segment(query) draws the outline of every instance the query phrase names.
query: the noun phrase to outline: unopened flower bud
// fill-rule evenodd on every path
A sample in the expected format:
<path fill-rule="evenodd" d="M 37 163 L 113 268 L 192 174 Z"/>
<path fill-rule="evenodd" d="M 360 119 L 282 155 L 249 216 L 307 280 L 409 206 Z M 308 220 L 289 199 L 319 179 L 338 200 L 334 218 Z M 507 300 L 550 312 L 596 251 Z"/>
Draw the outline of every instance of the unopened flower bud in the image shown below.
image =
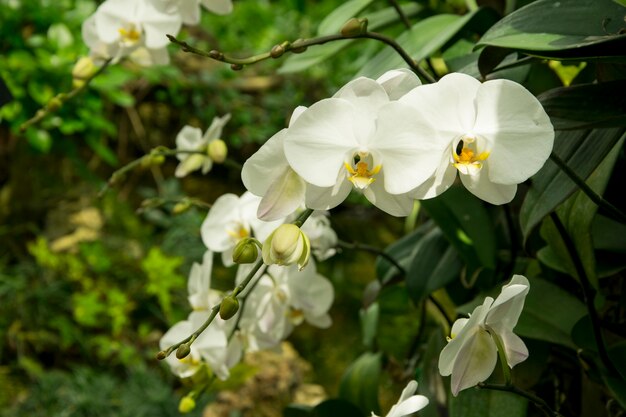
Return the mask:
<path fill-rule="evenodd" d="M 231 63 L 231 69 L 234 71 L 238 71 L 243 69 L 243 65 L 239 64 L 237 64 L 233 63 L 232 65 Z"/>
<path fill-rule="evenodd" d="M 78 88 L 84 86 L 85 80 L 92 76 L 96 72 L 96 67 L 93 61 L 90 57 L 81 57 L 76 63 L 72 71 L 73 81 L 73 87 Z"/>
<path fill-rule="evenodd" d="M 276 229 L 267 239 L 264 243 L 262 253 L 264 264 L 291 265 L 297 262 L 299 269 L 303 269 L 308 262 L 311 250 L 309 238 L 302 231 L 298 226 L 291 224 L 283 224 Z"/>
<path fill-rule="evenodd" d="M 256 243 L 254 239 L 250 238 L 244 238 L 239 241 L 233 250 L 233 262 L 237 264 L 244 264 L 251 263 L 255 262 L 258 256 L 258 248 Z"/>
<path fill-rule="evenodd" d="M 210 141 L 207 148 L 207 153 L 210 158 L 216 163 L 223 163 L 226 158 L 228 153 L 228 149 L 225 142 L 220 139 L 215 139 Z"/>
<path fill-rule="evenodd" d="M 172 209 L 172 213 L 176 215 L 181 214 L 188 210 L 191 206 L 191 202 L 190 201 L 185 199 L 185 200 L 180 201 L 175 204 Z"/>
<path fill-rule="evenodd" d="M 285 50 L 285 48 L 281 45 L 276 45 L 271 49 L 270 54 L 270 56 L 275 59 L 280 57 L 284 54 Z"/>
<path fill-rule="evenodd" d="M 219 314 L 223 320 L 227 320 L 233 317 L 237 312 L 239 308 L 239 302 L 237 298 L 233 296 L 226 296 L 222 301 L 220 305 Z"/>
<path fill-rule="evenodd" d="M 176 352 L 176 356 L 179 360 L 183 359 L 189 355 L 191 351 L 191 346 L 187 343 L 183 343 L 185 344 L 180 345 L 177 350 Z"/>
<path fill-rule="evenodd" d="M 340 31 L 341 35 L 345 37 L 350 37 L 357 36 L 363 34 L 367 32 L 368 21 L 367 18 L 351 18 L 344 24 Z"/>
<path fill-rule="evenodd" d="M 167 356 L 167 355 L 165 351 L 159 351 L 156 356 L 157 359 L 160 360 L 164 360 Z"/>
<path fill-rule="evenodd" d="M 305 46 L 298 47 L 297 44 L 303 42 L 303 39 L 296 39 L 298 40 L 294 41 L 292 45 L 293 45 L 292 49 L 290 50 L 291 52 L 296 54 L 305 52 L 307 49 L 307 47 Z"/>
<path fill-rule="evenodd" d="M 62 107 L 63 103 L 61 99 L 59 97 L 55 96 L 49 100 L 46 106 L 47 110 L 50 112 L 55 112 L 59 110 Z"/>
<path fill-rule="evenodd" d="M 178 408 L 179 412 L 185 414 L 190 412 L 194 410 L 196 406 L 196 404 L 194 398 L 189 395 L 184 397 L 183 397 L 180 402 Z"/>

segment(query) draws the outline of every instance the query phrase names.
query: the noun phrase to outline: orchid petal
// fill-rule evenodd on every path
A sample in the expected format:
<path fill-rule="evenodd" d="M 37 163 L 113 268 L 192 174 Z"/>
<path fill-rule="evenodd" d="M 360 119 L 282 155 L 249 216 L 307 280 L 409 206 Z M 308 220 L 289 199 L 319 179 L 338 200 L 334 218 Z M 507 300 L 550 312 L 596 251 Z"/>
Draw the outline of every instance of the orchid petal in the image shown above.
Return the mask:
<path fill-rule="evenodd" d="M 485 170 L 490 169 L 492 162 L 491 157 L 488 162 L 489 168 L 485 166 L 475 175 L 468 175 L 460 174 L 460 177 L 463 184 L 472 194 L 485 201 L 495 205 L 505 204 L 513 200 L 516 193 L 517 188 L 516 184 L 507 185 L 494 183 L 495 182 L 490 181 L 488 174 Z"/>
<path fill-rule="evenodd" d="M 422 409 L 427 406 L 429 402 L 428 398 L 422 395 L 414 395 L 400 402 L 392 408 L 386 416 L 387 417 L 401 417 L 410 415 Z"/>
<path fill-rule="evenodd" d="M 433 198 L 443 193 L 453 185 L 457 175 L 457 170 L 450 161 L 450 149 L 445 149 L 442 155 L 440 163 L 434 174 L 421 185 L 412 191 L 413 194 L 416 199 L 428 199 Z"/>
<path fill-rule="evenodd" d="M 421 81 L 414 72 L 408 69 L 397 69 L 388 71 L 379 77 L 376 81 L 378 83 L 384 88 L 390 100 L 397 100 L 414 88 L 421 85 Z"/>
<path fill-rule="evenodd" d="M 289 167 L 285 167 L 284 174 L 280 176 L 273 182 L 264 195 L 258 207 L 257 216 L 260 220 L 269 221 L 276 220 L 284 218 L 299 208 L 304 203 L 306 186 L 305 182 Z"/>
<path fill-rule="evenodd" d="M 372 117 L 374 116 L 380 107 L 389 101 L 388 95 L 382 85 L 371 79 L 364 77 L 359 77 L 349 82 L 341 88 L 338 92 L 333 95 L 333 98 L 339 98 L 344 99 L 352 103 L 359 108 L 359 111 Z"/>
<path fill-rule="evenodd" d="M 346 199 L 352 189 L 352 185 L 348 180 L 339 178 L 345 176 L 345 171 L 339 171 L 337 182 L 333 187 L 318 187 L 311 184 L 306 184 L 305 201 L 306 207 L 317 210 L 326 210 L 331 209 L 337 206 Z"/>
<path fill-rule="evenodd" d="M 231 117 L 230 113 L 225 115 L 221 117 L 214 117 L 211 124 L 203 136 L 203 140 L 207 143 L 211 140 L 217 139 L 221 138 L 224 126 L 227 124 Z"/>
<path fill-rule="evenodd" d="M 379 173 L 377 181 L 374 182 L 367 188 L 363 192 L 366 198 L 377 207 L 390 215 L 398 217 L 407 217 L 412 211 L 415 199 L 412 193 L 398 194 L 389 194 L 384 187 L 384 170 Z"/>
<path fill-rule="evenodd" d="M 208 10 L 216 14 L 220 15 L 224 15 L 232 13 L 233 7 L 232 0 L 201 0 L 201 4 Z"/>
<path fill-rule="evenodd" d="M 284 138 L 288 129 L 283 129 L 270 138 L 265 144 L 244 163 L 242 170 L 241 176 L 243 184 L 249 191 L 258 196 L 264 196 L 268 189 L 277 178 L 282 175 L 289 166 L 283 150 Z"/>
<path fill-rule="evenodd" d="M 476 385 L 480 382 L 485 381 L 492 373 L 495 368 L 497 360 L 497 348 L 490 334 L 479 327 L 475 327 L 470 335 L 467 341 L 458 352 L 454 365 L 454 369 L 452 373 L 451 390 L 454 396 L 458 395 L 459 391 Z"/>
<path fill-rule="evenodd" d="M 520 337 L 510 331 L 505 331 L 499 334 L 499 335 L 503 343 L 506 355 L 508 366 L 511 368 L 527 359 L 529 355 L 528 349 Z"/>

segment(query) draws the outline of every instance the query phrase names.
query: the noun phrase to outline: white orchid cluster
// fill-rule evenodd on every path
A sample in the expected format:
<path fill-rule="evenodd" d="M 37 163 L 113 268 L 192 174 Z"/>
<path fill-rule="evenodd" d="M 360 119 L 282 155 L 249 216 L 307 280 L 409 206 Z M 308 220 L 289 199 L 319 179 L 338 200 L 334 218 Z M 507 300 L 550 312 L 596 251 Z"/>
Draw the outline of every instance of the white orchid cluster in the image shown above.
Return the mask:
<path fill-rule="evenodd" d="M 295 265 L 285 266 L 271 265 L 264 271 L 259 272 L 239 295 L 243 301 L 228 301 L 236 303 L 232 316 L 226 321 L 217 316 L 208 328 L 191 344 L 189 353 L 181 359 L 171 354 L 167 359 L 173 373 L 180 377 L 190 377 L 203 368 L 208 368 L 220 379 L 228 378 L 230 368 L 241 360 L 243 352 L 252 352 L 264 349 L 275 349 L 289 336 L 295 327 L 305 322 L 320 328 L 327 328 L 333 323 L 328 313 L 334 298 L 334 288 L 327 278 L 317 273 L 314 259 L 310 259 L 301 269 Z M 267 222 L 258 219 L 256 215 L 261 198 L 247 192 L 239 197 L 231 193 L 223 195 L 216 200 L 201 227 L 202 240 L 208 249 L 201 264 L 194 264 L 190 272 L 188 288 L 190 304 L 193 310 L 188 319 L 174 325 L 163 337 L 160 342 L 161 349 L 166 349 L 189 336 L 208 319 L 212 308 L 225 300 L 225 294 L 210 288 L 214 254 L 221 253 L 223 265 L 233 266 L 233 251 L 242 240 L 254 238 L 266 242 L 275 230 L 291 219 L 285 218 Z M 316 211 L 301 229 L 311 236 L 310 249 L 318 259 L 323 260 L 334 254 L 337 238 L 325 213 Z M 236 283 L 240 284 L 251 271 L 252 265 L 240 264 L 237 271 Z"/>
<path fill-rule="evenodd" d="M 170 60 L 166 48 L 169 42 L 165 34 L 177 36 L 183 24 L 194 25 L 200 23 L 200 10 L 201 6 L 216 14 L 224 15 L 232 12 L 232 0 L 106 0 L 97 8 L 96 12 L 83 23 L 82 32 L 84 41 L 90 49 L 90 56 L 97 62 L 112 59 L 116 61 L 126 57 L 142 66 L 167 64 Z"/>
<path fill-rule="evenodd" d="M 361 77 L 348 83 L 332 97 L 318 102 L 309 107 L 297 107 L 293 113 L 288 127 L 275 134 L 243 166 L 242 181 L 250 192 L 262 197 L 259 213 L 260 218 L 267 220 L 283 217 L 302 205 L 312 209 L 325 210 L 339 205 L 353 189 L 360 191 L 373 205 L 394 216 L 408 216 L 415 200 L 436 197 L 452 185 L 458 173 L 464 186 L 477 197 L 493 204 L 503 204 L 512 201 L 518 185 L 537 172 L 547 159 L 553 147 L 554 131 L 547 115 L 538 100 L 522 86 L 509 80 L 493 80 L 482 83 L 470 76 L 458 73 L 448 74 L 435 84 L 422 85 L 415 74 L 407 70 L 392 70 L 375 80 Z"/>

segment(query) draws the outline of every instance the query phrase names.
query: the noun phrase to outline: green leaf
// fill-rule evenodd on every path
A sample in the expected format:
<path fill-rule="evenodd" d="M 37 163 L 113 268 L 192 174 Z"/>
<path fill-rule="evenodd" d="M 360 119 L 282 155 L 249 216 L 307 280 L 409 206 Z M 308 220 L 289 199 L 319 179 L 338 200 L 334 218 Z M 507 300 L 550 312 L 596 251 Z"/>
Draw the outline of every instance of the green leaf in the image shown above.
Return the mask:
<path fill-rule="evenodd" d="M 623 47 L 626 37 L 621 31 L 623 24 L 624 9 L 610 0 L 538 0 L 506 16 L 485 33 L 477 46 L 492 46 L 520 50 L 526 53 L 549 57 L 565 56 L 577 58 L 613 55 L 623 55 Z"/>
<path fill-rule="evenodd" d="M 413 25 L 410 30 L 406 31 L 397 37 L 396 41 L 417 63 L 438 50 L 464 27 L 477 12 L 473 12 L 462 16 L 447 14 L 441 14 L 426 18 Z M 385 47 L 362 68 L 359 75 L 375 78 L 388 70 L 396 68 L 407 68 L 408 64 L 390 47 Z"/>
<path fill-rule="evenodd" d="M 626 95 L 614 93 L 618 91 L 626 91 L 626 79 L 598 84 L 589 84 L 558 88 L 550 90 L 538 96 L 541 103 L 548 114 L 556 130 L 587 129 L 592 128 L 626 126 Z"/>
<path fill-rule="evenodd" d="M 353 404 L 347 401 L 340 399 L 329 399 L 317 405 L 313 410 L 313 416 L 316 417 L 363 417 L 363 412 Z"/>
<path fill-rule="evenodd" d="M 85 141 L 96 154 L 101 158 L 108 164 L 113 167 L 118 166 L 119 162 L 115 152 L 110 149 L 104 142 L 103 144 L 102 138 L 97 137 L 93 135 L 85 135 Z"/>
<path fill-rule="evenodd" d="M 570 336 L 575 325 L 587 312 L 582 302 L 557 286 L 540 278 L 531 278 L 530 283 L 530 289 L 525 301 L 525 305 L 517 325 L 513 331 L 522 336 L 558 344 L 575 349 L 576 347 Z"/>
<path fill-rule="evenodd" d="M 363 40 L 358 40 L 350 39 L 343 41 L 331 42 L 326 44 L 315 46 L 310 48 L 304 53 L 288 56 L 278 71 L 280 73 L 291 73 L 300 71 L 323 62 L 343 49 L 356 42 L 366 42 Z M 391 7 L 363 16 L 369 20 L 368 28 L 373 31 L 378 30 L 391 24 L 397 21 L 398 17 L 396 10 L 392 7 Z M 414 3 L 402 5 L 402 10 L 408 17 L 416 14 L 422 10 L 422 6 Z"/>
<path fill-rule="evenodd" d="M 141 267 L 148 277 L 148 283 L 146 286 L 146 293 L 156 296 L 159 302 L 161 308 L 169 321 L 172 312 L 171 301 L 171 293 L 173 289 L 184 288 L 185 278 L 177 273 L 177 270 L 183 262 L 183 258 L 179 257 L 171 257 L 166 255 L 157 247 L 152 247 L 145 259 L 142 260 Z"/>
<path fill-rule="evenodd" d="M 613 147 L 622 137 L 626 137 L 626 129 L 620 128 L 612 128 L 608 129 L 596 129 L 589 131 L 560 131 L 556 133 L 554 148 L 553 152 L 570 167 L 582 178 L 586 179 L 601 162 Z M 531 179 L 532 183 L 520 210 L 520 223 L 525 240 L 539 222 L 577 189 L 576 184 L 549 159 L 542 169 Z"/>
<path fill-rule="evenodd" d="M 598 250 L 603 250 L 621 253 L 626 253 L 626 239 L 623 238 L 626 236 L 626 225 L 611 219 L 602 215 L 597 215 L 594 219 L 592 226 L 592 234 L 594 243 L 594 247 Z"/>
<path fill-rule="evenodd" d="M 415 379 L 418 381 L 418 393 L 429 398 L 441 398 L 449 393 L 444 387 L 442 378 L 439 372 L 438 363 L 439 356 L 446 343 L 445 339 L 440 331 L 432 331 L 429 337 L 426 348 L 423 354 L 423 360 L 421 360 L 419 367 L 416 371 L 417 375 Z M 420 412 L 420 416 L 425 417 L 440 417 L 438 410 L 437 401 L 430 401 L 428 405 Z"/>
<path fill-rule="evenodd" d="M 374 302 L 367 307 L 360 310 L 359 315 L 361 326 L 362 342 L 366 349 L 372 349 L 376 337 L 380 313 L 380 307 L 378 302 Z"/>
<path fill-rule="evenodd" d="M 455 249 L 450 244 L 443 234 L 440 229 L 433 229 L 420 240 L 412 253 L 413 258 L 407 271 L 406 282 L 408 292 L 412 299 L 417 303 L 429 294 L 436 290 L 445 286 L 459 276 L 461 269 L 463 265 Z"/>
<path fill-rule="evenodd" d="M 318 36 L 321 36 L 339 33 L 344 24 L 352 17 L 356 17 L 359 13 L 373 2 L 373 0 L 351 0 L 344 3 L 338 7 L 321 22 L 318 28 Z"/>
<path fill-rule="evenodd" d="M 413 258 L 413 253 L 419 241 L 434 227 L 432 221 L 428 221 L 410 233 L 404 236 L 385 249 L 385 252 L 394 259 L 407 271 Z M 398 269 L 384 258 L 379 256 L 376 261 L 376 274 L 380 282 L 385 283 L 395 276 L 399 273 Z"/>
<path fill-rule="evenodd" d="M 378 414 L 380 413 L 380 408 L 378 402 L 378 392 L 379 380 L 381 369 L 381 353 L 376 353 L 366 352 L 359 357 L 356 361 L 351 364 L 344 374 L 341 380 L 339 390 L 339 396 L 344 399 L 358 406 L 363 412 L 367 412 L 371 411 Z"/>
<path fill-rule="evenodd" d="M 578 191 L 557 209 L 557 214 L 571 238 L 577 250 L 577 255 L 582 263 L 588 279 L 593 287 L 598 288 L 594 250 L 591 235 L 591 225 L 598 207 L 583 191 Z M 578 272 L 563 241 L 561 236 L 551 219 L 546 219 L 545 224 L 542 230 L 542 235 L 555 254 L 560 258 L 562 265 L 571 275 L 580 279 Z M 589 177 L 586 181 L 590 188 L 599 195 L 603 194 L 622 146 L 625 139 L 621 139 L 598 167 Z"/>
<path fill-rule="evenodd" d="M 449 407 L 450 411 L 450 417 L 525 417 L 527 413 L 528 401 L 522 397 L 512 393 L 485 389 L 478 390 L 474 389 L 468 389 L 460 392 L 458 396 L 451 398 Z"/>
<path fill-rule="evenodd" d="M 40 129 L 31 129 L 26 130 L 26 136 L 30 145 L 34 148 L 42 153 L 47 153 L 50 151 L 52 144 L 52 138 L 48 131 Z"/>
<path fill-rule="evenodd" d="M 313 408 L 309 406 L 298 404 L 289 404 L 283 411 L 283 417 L 313 417 Z"/>
<path fill-rule="evenodd" d="M 459 254 L 468 264 L 476 266 L 477 262 L 481 266 L 491 269 L 495 268 L 496 250 L 496 237 L 490 215 L 482 202 L 461 186 L 451 188 L 441 195 L 435 198 L 421 201 L 422 206 L 437 224 Z"/>

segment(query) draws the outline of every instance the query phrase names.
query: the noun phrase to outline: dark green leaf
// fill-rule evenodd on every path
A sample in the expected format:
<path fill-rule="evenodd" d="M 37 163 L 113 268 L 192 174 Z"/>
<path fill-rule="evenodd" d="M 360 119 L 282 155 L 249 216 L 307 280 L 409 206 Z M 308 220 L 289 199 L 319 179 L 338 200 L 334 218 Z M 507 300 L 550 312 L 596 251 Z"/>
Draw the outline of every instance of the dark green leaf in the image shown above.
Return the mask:
<path fill-rule="evenodd" d="M 298 404 L 289 404 L 283 411 L 283 417 L 313 417 L 313 408 L 309 406 Z"/>
<path fill-rule="evenodd" d="M 532 278 L 530 282 L 530 290 L 526 298 L 524 307 L 518 323 L 514 330 L 519 335 L 562 345 L 575 349 L 576 347 L 570 336 L 574 326 L 587 312 L 583 303 L 579 300 L 557 286 L 540 278 Z"/>
<path fill-rule="evenodd" d="M 347 401 L 340 399 L 329 399 L 317 405 L 313 410 L 313 416 L 316 417 L 363 417 L 363 412 L 353 404 Z"/>
<path fill-rule="evenodd" d="M 461 269 L 463 265 L 455 249 L 450 244 L 443 234 L 440 229 L 433 229 L 420 240 L 416 246 L 412 254 L 413 258 L 407 271 L 406 282 L 408 292 L 412 299 L 417 303 L 429 294 L 436 290 L 445 286 L 459 276 Z"/>
<path fill-rule="evenodd" d="M 416 371 L 420 374 L 416 379 L 419 385 L 418 393 L 429 398 L 440 398 L 448 394 L 447 390 L 444 386 L 438 367 L 438 359 L 440 354 L 446 343 L 445 339 L 440 331 L 433 331 L 430 335 L 428 341 L 420 366 Z M 420 416 L 427 417 L 440 417 L 437 407 L 437 402 L 431 400 L 428 405 L 420 412 Z"/>
<path fill-rule="evenodd" d="M 470 265 L 478 264 L 491 269 L 495 268 L 496 246 L 495 234 L 490 216 L 482 202 L 470 193 L 463 187 L 458 186 L 451 188 L 441 195 L 435 198 L 422 201 L 422 205 L 429 215 L 437 224 L 462 258 Z"/>
<path fill-rule="evenodd" d="M 359 357 L 346 371 L 341 380 L 339 390 L 339 396 L 344 399 L 358 406 L 362 412 L 367 412 L 372 411 L 379 414 L 378 393 L 379 380 L 381 369 L 381 353 L 376 353 L 366 352 Z"/>
<path fill-rule="evenodd" d="M 359 315 L 361 324 L 363 345 L 368 349 L 372 349 L 377 332 L 380 312 L 379 303 L 375 301 L 366 308 L 362 308 L 359 312 Z"/>
<path fill-rule="evenodd" d="M 548 114 L 556 130 L 585 129 L 589 128 L 626 126 L 626 95 L 614 93 L 618 91 L 626 91 L 626 80 L 620 80 L 605 83 L 580 85 L 553 89 L 537 96 Z"/>
<path fill-rule="evenodd" d="M 438 50 L 464 27 L 473 17 L 475 13 L 469 13 L 462 17 L 457 15 L 447 14 L 441 14 L 426 18 L 413 25 L 410 29 L 397 37 L 396 41 L 417 63 Z M 369 61 L 361 70 L 359 75 L 375 78 L 379 76 L 386 71 L 395 68 L 407 68 L 408 64 L 390 47 L 386 47 Z"/>
<path fill-rule="evenodd" d="M 608 129 L 596 129 L 589 131 L 558 131 L 555 138 L 554 153 L 577 173 L 579 177 L 586 179 L 600 163 L 612 148 L 626 133 L 626 129 L 620 128 L 612 128 Z M 539 222 L 577 189 L 576 184 L 549 159 L 544 166 L 532 179 L 532 183 L 520 210 L 520 223 L 525 240 Z"/>
<path fill-rule="evenodd" d="M 537 55 L 551 57 L 565 56 L 578 58 L 611 55 L 623 55 L 623 46 L 626 39 L 626 35 L 622 34 L 624 9 L 610 0 L 538 0 L 506 16 L 491 28 L 479 42 L 478 46 L 493 46 L 518 50 Z"/>
<path fill-rule="evenodd" d="M 452 397 L 450 401 L 450 417 L 525 417 L 527 412 L 528 401 L 525 399 L 513 393 L 489 390 L 466 389 L 468 390 L 461 391 L 457 397 Z"/>

